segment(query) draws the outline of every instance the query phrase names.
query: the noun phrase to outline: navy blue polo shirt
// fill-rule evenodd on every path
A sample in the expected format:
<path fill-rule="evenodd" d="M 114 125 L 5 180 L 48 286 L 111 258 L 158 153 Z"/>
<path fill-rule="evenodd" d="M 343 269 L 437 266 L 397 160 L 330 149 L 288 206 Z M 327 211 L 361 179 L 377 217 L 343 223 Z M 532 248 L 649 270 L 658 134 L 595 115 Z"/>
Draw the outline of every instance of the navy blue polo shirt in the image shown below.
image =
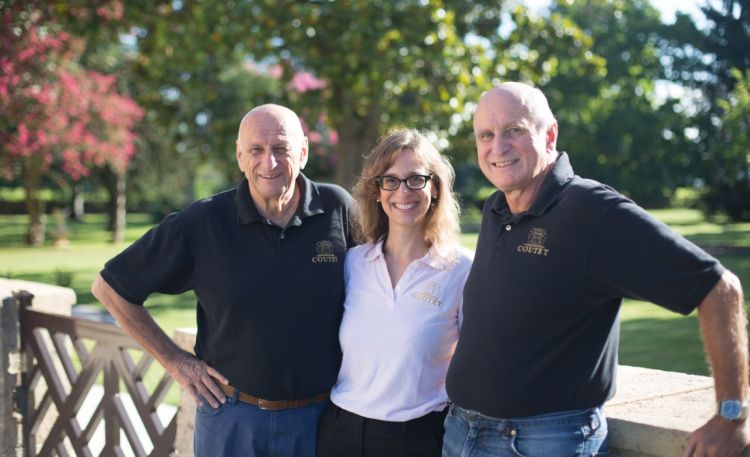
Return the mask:
<path fill-rule="evenodd" d="M 196 355 L 228 378 L 231 384 L 246 393 L 269 400 L 306 399 L 329 390 L 336 380 L 341 358 L 338 331 L 343 310 L 344 288 L 343 267 L 346 250 L 351 243 L 348 220 L 351 196 L 336 185 L 314 183 L 301 174 L 297 182 L 302 191 L 299 208 L 285 229 L 272 224 L 260 215 L 253 203 L 246 178 L 235 188 L 195 202 L 179 212 L 168 215 L 163 221 L 105 265 L 101 275 L 112 288 L 131 303 L 142 304 L 151 293 L 177 294 L 193 289 L 197 298 L 197 324 Z"/>
<path fill-rule="evenodd" d="M 516 418 L 599 406 L 614 395 L 619 335 L 619 310 L 623 297 L 649 301 L 687 316 L 717 283 L 724 270 L 718 261 L 609 187 L 574 175 L 566 153 L 561 153 L 551 172 L 546 176 L 535 201 L 526 213 L 512 214 L 502 192 L 496 192 L 486 202 L 474 261 L 464 289 L 464 318 L 456 351 L 447 374 L 447 389 L 450 399 L 461 407 L 497 418 Z"/>

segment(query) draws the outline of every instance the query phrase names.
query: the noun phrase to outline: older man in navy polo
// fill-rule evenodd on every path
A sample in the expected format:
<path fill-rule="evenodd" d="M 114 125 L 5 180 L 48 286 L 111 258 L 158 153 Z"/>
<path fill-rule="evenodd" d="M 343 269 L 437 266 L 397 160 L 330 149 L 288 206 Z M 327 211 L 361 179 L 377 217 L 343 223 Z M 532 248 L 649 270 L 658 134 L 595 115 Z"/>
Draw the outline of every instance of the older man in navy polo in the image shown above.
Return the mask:
<path fill-rule="evenodd" d="M 338 186 L 312 182 L 301 173 L 308 157 L 308 145 L 297 116 L 286 107 L 265 104 L 246 113 L 239 127 L 236 159 L 244 176 L 237 188 L 203 199 L 173 214 L 105 265 L 91 289 L 127 332 L 137 340 L 198 403 L 195 432 L 195 453 L 197 457 L 236 456 L 315 456 L 318 417 L 328 404 L 328 392 L 336 379 L 341 357 L 337 333 L 343 310 L 343 260 L 350 241 L 348 225 L 349 194 Z M 194 356 L 178 348 L 154 321 L 142 304 L 152 292 L 175 294 L 193 290 L 197 298 L 197 336 Z"/>
<path fill-rule="evenodd" d="M 606 185 L 575 176 L 568 155 L 556 150 L 558 126 L 542 92 L 527 85 L 509 82 L 495 87 L 481 97 L 474 120 L 479 166 L 498 191 L 486 201 L 474 262 L 464 288 L 464 322 L 447 377 L 447 392 L 454 404 L 447 417 L 443 457 L 514 456 L 541 457 L 606 455 L 607 426 L 601 406 L 614 394 L 619 334 L 619 310 L 623 297 L 647 300 L 686 315 L 696 309 L 714 375 L 718 414 L 691 435 L 686 456 L 738 457 L 750 440 L 746 426 L 748 390 L 748 351 L 742 291 L 739 280 L 716 260 Z"/>

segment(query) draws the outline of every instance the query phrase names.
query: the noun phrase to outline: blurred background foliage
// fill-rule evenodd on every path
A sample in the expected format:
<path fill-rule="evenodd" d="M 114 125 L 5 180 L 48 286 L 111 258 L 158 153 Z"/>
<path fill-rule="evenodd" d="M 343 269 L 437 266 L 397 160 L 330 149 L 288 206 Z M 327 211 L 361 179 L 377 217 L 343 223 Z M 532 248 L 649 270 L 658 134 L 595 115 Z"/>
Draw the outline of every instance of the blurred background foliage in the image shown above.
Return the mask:
<path fill-rule="evenodd" d="M 0 166 L 0 212 L 26 212 L 28 207 L 16 196 L 29 177 L 24 165 L 35 152 L 5 146 L 19 139 L 20 114 L 39 117 L 39 113 L 23 113 L 25 97 L 71 66 L 116 78 L 116 90 L 142 108 L 143 118 L 131 128 L 137 139 L 125 174 L 92 159 L 83 161 L 88 171 L 73 176 L 65 170 L 66 144 L 51 145 L 41 161 L 48 165 L 39 183 L 41 200 L 48 202 L 44 211 L 63 206 L 75 217 L 84 210 L 108 212 L 110 228 L 118 226 L 118 204 L 159 217 L 196 199 L 234 185 L 240 176 L 234 156 L 237 124 L 246 111 L 260 103 L 284 103 L 300 114 L 311 142 L 312 157 L 305 172 L 312 177 L 349 186 L 358 173 L 363 157 L 387 129 L 401 125 L 420 129 L 451 158 L 458 174 L 456 187 L 467 210 L 478 206 L 491 190 L 476 166 L 471 120 L 475 104 L 482 92 L 504 79 L 534 83 L 546 93 L 560 124 L 559 148 L 570 153 L 576 173 L 608 183 L 646 207 L 694 205 L 710 214 L 723 213 L 736 220 L 750 220 L 750 144 L 747 124 L 750 117 L 750 7 L 747 2 L 727 0 L 705 3 L 700 21 L 681 13 L 668 25 L 648 0 L 553 0 L 548 8 L 536 13 L 515 2 L 448 0 L 340 0 L 336 1 L 204 0 L 145 1 L 141 0 L 0 0 L 3 29 L 3 56 L 0 81 Z M 40 46 L 32 37 L 68 37 L 74 52 L 52 49 L 44 65 L 22 67 L 13 63 Z M 100 123 L 89 127 L 105 141 L 116 141 Z"/>

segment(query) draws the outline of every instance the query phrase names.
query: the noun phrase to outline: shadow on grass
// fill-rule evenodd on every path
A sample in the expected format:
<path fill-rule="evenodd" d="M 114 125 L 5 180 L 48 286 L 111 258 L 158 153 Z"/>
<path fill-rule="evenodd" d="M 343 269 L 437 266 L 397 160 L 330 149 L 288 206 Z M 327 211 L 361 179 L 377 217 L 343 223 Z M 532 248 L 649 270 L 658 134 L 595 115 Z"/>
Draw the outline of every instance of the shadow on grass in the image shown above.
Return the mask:
<path fill-rule="evenodd" d="M 621 337 L 619 355 L 619 364 L 702 375 L 709 375 L 698 325 L 697 317 L 693 314 L 687 317 L 672 319 L 630 319 L 621 323 Z"/>

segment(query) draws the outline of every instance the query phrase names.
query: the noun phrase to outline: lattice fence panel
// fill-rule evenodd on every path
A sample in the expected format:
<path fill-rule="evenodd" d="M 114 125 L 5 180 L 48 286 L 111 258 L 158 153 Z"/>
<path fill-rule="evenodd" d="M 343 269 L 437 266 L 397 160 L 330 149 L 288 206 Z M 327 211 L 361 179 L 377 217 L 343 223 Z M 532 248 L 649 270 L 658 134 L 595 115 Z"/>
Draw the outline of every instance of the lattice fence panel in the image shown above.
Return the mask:
<path fill-rule="evenodd" d="M 24 381 L 28 394 L 24 428 L 28 456 L 91 457 L 127 456 L 144 457 L 175 456 L 174 443 L 176 432 L 176 410 L 169 412 L 163 402 L 173 382 L 163 369 L 118 326 L 23 309 L 21 314 L 22 345 L 27 356 Z"/>

